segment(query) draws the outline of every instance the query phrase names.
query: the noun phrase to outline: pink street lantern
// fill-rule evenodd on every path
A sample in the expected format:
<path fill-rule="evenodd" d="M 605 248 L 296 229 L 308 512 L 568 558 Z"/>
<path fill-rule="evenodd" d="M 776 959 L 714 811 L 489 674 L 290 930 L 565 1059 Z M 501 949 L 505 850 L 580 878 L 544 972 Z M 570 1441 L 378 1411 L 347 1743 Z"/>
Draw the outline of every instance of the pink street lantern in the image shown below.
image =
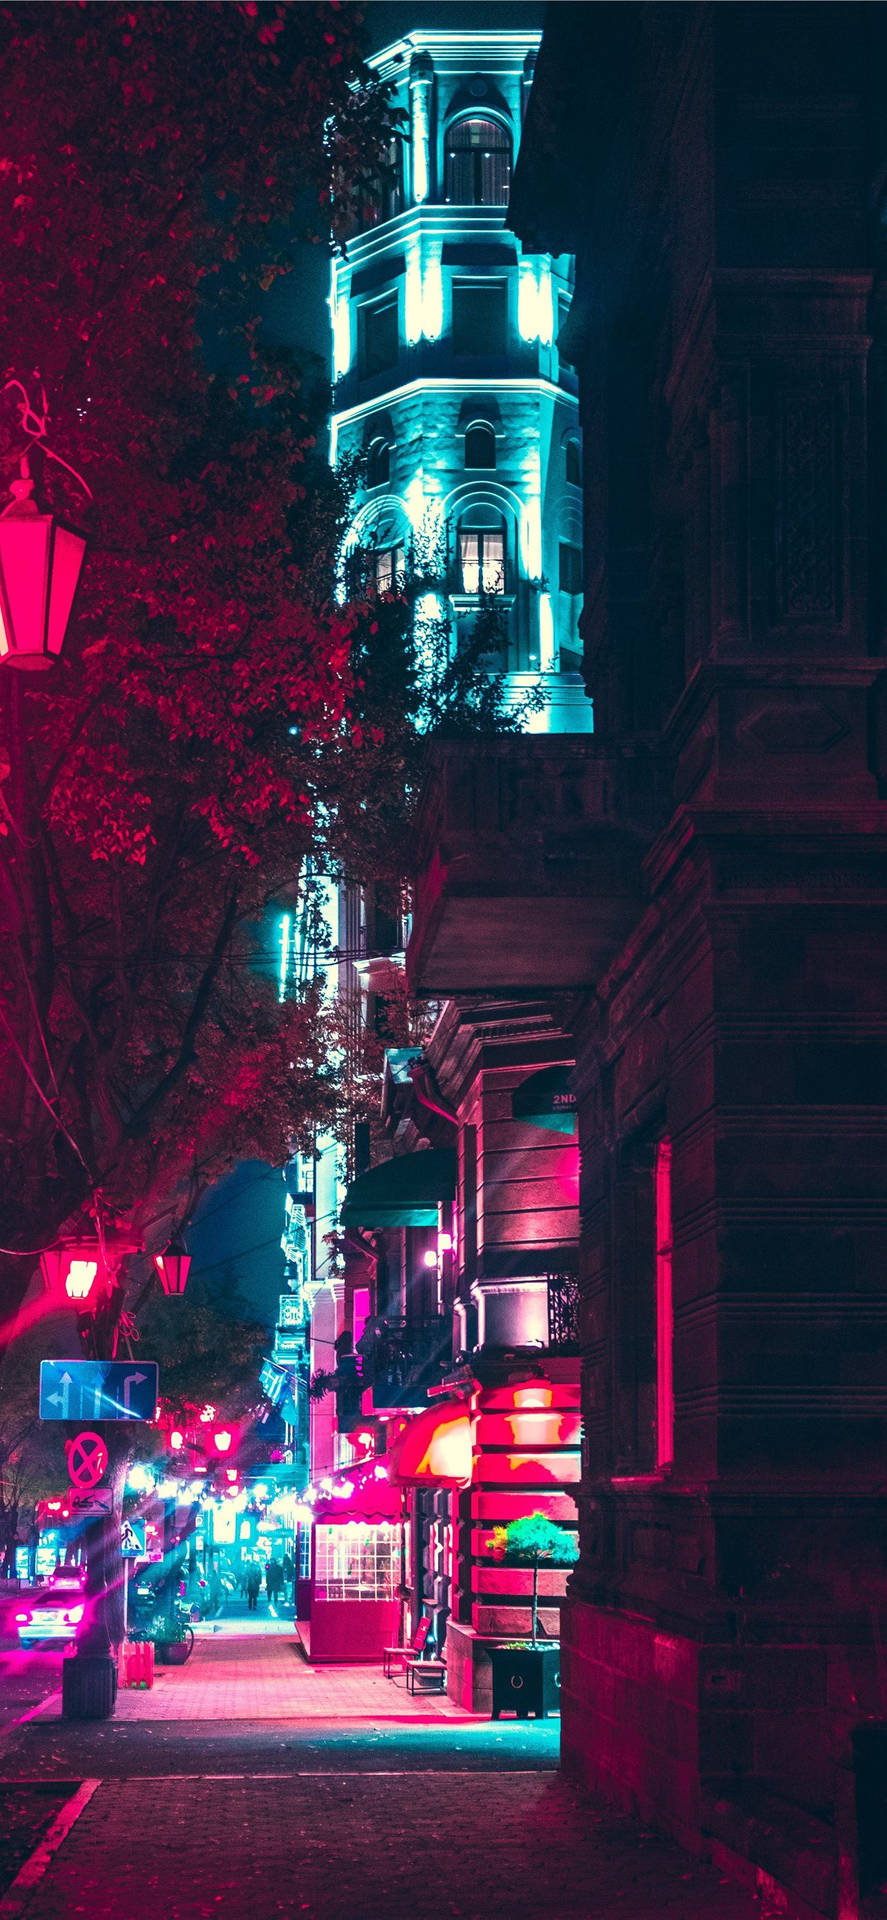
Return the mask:
<path fill-rule="evenodd" d="M 61 652 L 85 556 L 86 540 L 82 535 L 63 525 L 53 513 L 41 513 L 34 498 L 34 485 L 23 459 L 22 477 L 12 483 L 13 500 L 0 517 L 0 662 L 28 669 L 47 668 Z"/>
<path fill-rule="evenodd" d="M 45 1285 L 48 1291 L 65 1301 L 80 1303 L 96 1299 L 107 1276 L 100 1246 L 97 1239 L 85 1239 L 62 1242 L 44 1250 L 39 1259 Z"/>
<path fill-rule="evenodd" d="M 171 1296 L 181 1296 L 185 1291 L 192 1258 L 181 1243 L 173 1242 L 161 1253 L 154 1255 L 154 1263 L 164 1292 Z"/>

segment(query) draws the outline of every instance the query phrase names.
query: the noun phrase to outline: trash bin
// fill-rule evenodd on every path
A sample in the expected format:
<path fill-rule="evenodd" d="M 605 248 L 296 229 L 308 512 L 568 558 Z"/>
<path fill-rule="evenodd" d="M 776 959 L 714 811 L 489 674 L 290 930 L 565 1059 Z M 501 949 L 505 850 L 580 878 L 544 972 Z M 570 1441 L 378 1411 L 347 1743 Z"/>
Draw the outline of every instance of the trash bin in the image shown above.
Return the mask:
<path fill-rule="evenodd" d="M 76 1653 L 65 1657 L 62 1663 L 62 1716 L 67 1719 L 104 1719 L 113 1715 L 117 1692 L 117 1667 L 112 1655 Z"/>

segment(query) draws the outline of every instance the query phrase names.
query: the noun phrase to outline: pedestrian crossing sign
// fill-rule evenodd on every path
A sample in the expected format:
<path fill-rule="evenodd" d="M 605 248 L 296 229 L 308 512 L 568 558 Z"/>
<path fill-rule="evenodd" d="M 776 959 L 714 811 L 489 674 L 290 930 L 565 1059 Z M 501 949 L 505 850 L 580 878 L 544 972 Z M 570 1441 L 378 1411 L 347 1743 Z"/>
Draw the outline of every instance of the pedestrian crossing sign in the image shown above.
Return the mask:
<path fill-rule="evenodd" d="M 123 1520 L 121 1527 L 121 1553 L 124 1558 L 140 1559 L 146 1557 L 146 1525 L 145 1521 L 129 1520 Z"/>

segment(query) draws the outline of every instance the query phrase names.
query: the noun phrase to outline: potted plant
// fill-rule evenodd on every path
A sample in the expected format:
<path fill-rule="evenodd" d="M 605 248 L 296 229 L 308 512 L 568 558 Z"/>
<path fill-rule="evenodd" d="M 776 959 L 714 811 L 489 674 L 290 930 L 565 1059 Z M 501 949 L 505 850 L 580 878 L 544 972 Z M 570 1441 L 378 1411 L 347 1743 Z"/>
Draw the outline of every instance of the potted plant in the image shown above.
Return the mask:
<path fill-rule="evenodd" d="M 543 1717 L 560 1706 L 560 1642 L 540 1640 L 538 1617 L 538 1576 L 540 1564 L 562 1567 L 573 1565 L 579 1556 L 575 1536 L 538 1510 L 505 1526 L 495 1528 L 490 1545 L 495 1559 L 533 1566 L 531 1640 L 490 1649 L 493 1679 L 492 1719 L 498 1719 L 503 1710 L 514 1710 L 520 1719 L 532 1714 Z"/>
<path fill-rule="evenodd" d="M 155 1657 L 159 1665 L 182 1665 L 187 1661 L 193 1649 L 195 1637 L 192 1626 L 178 1613 L 155 1616 L 149 1636 L 155 1641 Z"/>

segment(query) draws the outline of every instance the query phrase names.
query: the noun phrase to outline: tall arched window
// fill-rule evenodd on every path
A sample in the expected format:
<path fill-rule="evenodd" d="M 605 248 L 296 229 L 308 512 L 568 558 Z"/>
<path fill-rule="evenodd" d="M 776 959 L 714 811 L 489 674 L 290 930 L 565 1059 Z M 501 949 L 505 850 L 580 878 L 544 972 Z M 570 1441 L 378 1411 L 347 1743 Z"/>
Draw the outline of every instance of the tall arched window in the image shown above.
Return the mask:
<path fill-rule="evenodd" d="M 452 204 L 498 206 L 507 204 L 511 169 L 511 142 L 507 130 L 496 121 L 485 118 L 473 117 L 459 120 L 447 130 L 445 137 L 445 199 Z"/>
<path fill-rule="evenodd" d="M 462 593 L 471 595 L 504 593 L 506 586 L 506 540 L 504 519 L 492 508 L 479 506 L 465 510 L 460 518 L 458 530 L 459 584 Z"/>
<path fill-rule="evenodd" d="M 366 483 L 369 489 L 388 482 L 390 477 L 390 445 L 386 438 L 376 437 L 370 442 L 366 457 Z"/>
<path fill-rule="evenodd" d="M 495 469 L 496 463 L 496 441 L 494 429 L 487 422 L 475 422 L 468 427 L 465 434 L 465 454 L 464 463 L 467 470 Z"/>

